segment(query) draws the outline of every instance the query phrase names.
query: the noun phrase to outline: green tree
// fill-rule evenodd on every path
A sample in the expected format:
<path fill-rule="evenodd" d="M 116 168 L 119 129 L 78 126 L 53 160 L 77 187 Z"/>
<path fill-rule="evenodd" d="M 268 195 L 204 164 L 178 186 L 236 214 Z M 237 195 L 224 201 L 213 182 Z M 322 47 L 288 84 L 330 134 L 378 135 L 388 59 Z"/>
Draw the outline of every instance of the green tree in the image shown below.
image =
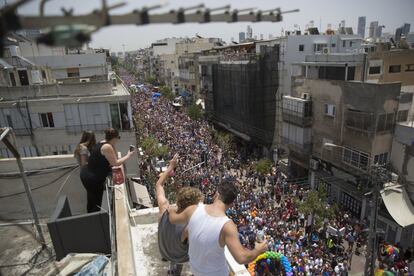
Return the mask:
<path fill-rule="evenodd" d="M 147 155 L 151 158 L 157 157 L 162 158 L 164 158 L 168 156 L 169 150 L 168 146 L 164 145 L 160 145 L 159 141 L 153 136 L 148 136 L 150 137 L 146 137 L 141 140 L 141 146 L 146 154 Z"/>
<path fill-rule="evenodd" d="M 169 87 L 165 86 L 161 86 L 160 89 L 160 93 L 169 100 L 171 101 L 174 100 L 175 97 L 174 94 Z"/>
<path fill-rule="evenodd" d="M 187 112 L 189 117 L 193 120 L 198 120 L 202 118 L 203 114 L 203 113 L 202 109 L 200 105 L 197 105 L 193 103 L 193 104 L 189 106 Z"/>
<path fill-rule="evenodd" d="M 327 193 L 325 187 L 322 185 L 320 185 L 319 189 L 310 191 L 303 202 L 297 201 L 299 211 L 307 216 L 310 215 L 312 216 L 312 224 L 311 229 L 314 225 L 318 228 L 322 226 L 325 218 L 331 219 L 335 217 L 335 214 L 337 209 L 337 205 L 328 206 L 327 199 Z"/>
<path fill-rule="evenodd" d="M 155 157 L 157 152 L 158 142 L 156 138 L 152 136 L 148 136 L 150 137 L 146 137 L 141 140 L 141 145 L 146 155 L 147 155 L 152 158 L 153 157 Z"/>
<path fill-rule="evenodd" d="M 157 156 L 157 157 L 165 159 L 168 155 L 169 151 L 169 149 L 167 145 L 161 145 L 160 147 L 158 143 L 158 147 L 157 145 L 155 152 L 155 156 Z"/>
<path fill-rule="evenodd" d="M 216 142 L 220 147 L 222 150 L 224 155 L 225 155 L 230 152 L 233 142 L 233 138 L 232 134 L 224 132 L 216 131 L 214 133 Z"/>
<path fill-rule="evenodd" d="M 150 84 L 154 85 L 156 81 L 156 78 L 153 76 L 148 76 L 145 78 L 145 82 L 147 83 L 151 83 Z"/>
<path fill-rule="evenodd" d="M 264 175 L 270 173 L 272 165 L 272 161 L 270 159 L 264 158 L 258 161 L 255 168 L 257 172 Z"/>

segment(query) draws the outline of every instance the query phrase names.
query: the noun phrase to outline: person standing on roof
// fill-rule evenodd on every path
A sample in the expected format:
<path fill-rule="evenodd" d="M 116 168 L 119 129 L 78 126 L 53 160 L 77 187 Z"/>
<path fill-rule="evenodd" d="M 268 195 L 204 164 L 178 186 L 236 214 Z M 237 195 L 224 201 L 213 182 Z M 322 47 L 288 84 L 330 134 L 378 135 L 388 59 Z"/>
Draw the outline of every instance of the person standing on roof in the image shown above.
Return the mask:
<path fill-rule="evenodd" d="M 120 140 L 119 131 L 113 128 L 109 128 L 105 130 L 105 139 L 96 144 L 91 153 L 87 165 L 82 167 L 80 175 L 82 183 L 87 192 L 87 213 L 99 211 L 101 206 L 106 177 L 111 173 L 111 167 L 122 165 L 125 161 L 131 157 L 135 150 L 129 152 L 123 157 L 119 159 L 117 157 L 115 146 Z"/>
<path fill-rule="evenodd" d="M 255 244 L 255 248 L 252 250 L 245 249 L 240 242 L 237 228 L 233 221 L 228 218 L 225 213 L 227 209 L 231 208 L 238 194 L 238 190 L 232 181 L 228 179 L 220 184 L 214 198 L 213 203 L 208 205 L 200 204 L 187 207 L 184 211 L 178 214 L 175 208 L 169 208 L 169 218 L 171 223 L 178 224 L 188 224 L 189 242 L 189 250 L 190 262 L 192 273 L 196 276 L 229 276 L 229 271 L 224 253 L 224 246 L 227 246 L 230 252 L 238 263 L 243 264 L 247 264 L 251 262 L 258 256 L 267 250 L 267 243 L 263 241 Z"/>
<path fill-rule="evenodd" d="M 90 154 L 96 143 L 96 140 L 95 135 L 93 131 L 83 131 L 81 139 L 74 152 L 74 156 L 77 160 L 79 165 L 82 167 L 86 165 L 87 165 Z"/>

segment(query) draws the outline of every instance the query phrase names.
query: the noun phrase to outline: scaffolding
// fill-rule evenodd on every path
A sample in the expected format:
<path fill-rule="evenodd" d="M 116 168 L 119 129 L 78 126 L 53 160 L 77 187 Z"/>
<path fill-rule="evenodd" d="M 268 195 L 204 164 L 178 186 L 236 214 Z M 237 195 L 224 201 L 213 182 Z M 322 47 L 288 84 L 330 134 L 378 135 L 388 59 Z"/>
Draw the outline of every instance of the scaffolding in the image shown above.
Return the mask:
<path fill-rule="evenodd" d="M 214 103 L 213 120 L 241 133 L 246 134 L 252 142 L 262 145 L 269 148 L 272 146 L 275 133 L 276 105 L 277 89 L 279 85 L 278 70 L 279 46 L 277 45 L 272 47 L 267 47 L 263 53 L 257 55 L 253 54 L 241 54 L 239 58 L 235 57 L 228 61 L 213 65 L 213 99 Z"/>

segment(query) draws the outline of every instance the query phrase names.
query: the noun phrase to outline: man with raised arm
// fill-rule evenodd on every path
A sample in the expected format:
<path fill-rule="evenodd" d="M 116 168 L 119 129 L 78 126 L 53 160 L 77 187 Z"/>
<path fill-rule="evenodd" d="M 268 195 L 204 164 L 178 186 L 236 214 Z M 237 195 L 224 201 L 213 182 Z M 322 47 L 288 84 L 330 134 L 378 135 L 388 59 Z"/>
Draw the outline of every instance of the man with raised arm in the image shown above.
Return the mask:
<path fill-rule="evenodd" d="M 190 206 L 178 214 L 174 208 L 169 208 L 169 218 L 171 223 L 178 224 L 188 224 L 189 242 L 189 254 L 192 273 L 196 276 L 228 276 L 229 272 L 224 253 L 224 246 L 227 246 L 230 252 L 239 264 L 246 264 L 251 262 L 259 255 L 267 250 L 267 246 L 265 242 L 256 243 L 254 249 L 250 250 L 243 247 L 240 242 L 236 225 L 226 216 L 225 211 L 232 206 L 238 194 L 238 189 L 231 180 L 225 180 L 218 186 L 218 190 L 215 195 L 213 203 L 208 205 L 200 204 L 194 206 Z"/>
<path fill-rule="evenodd" d="M 181 274 L 182 264 L 189 261 L 188 252 L 188 234 L 185 223 L 176 225 L 170 223 L 169 218 L 169 211 L 167 210 L 170 205 L 165 194 L 164 188 L 164 184 L 169 175 L 173 174 L 178 161 L 178 154 L 175 154 L 166 171 L 161 174 L 156 184 L 156 196 L 159 208 L 158 244 L 160 253 L 162 257 L 170 262 L 170 269 L 167 274 L 177 276 Z M 190 187 L 182 187 L 177 194 L 177 212 L 179 213 L 187 207 L 191 205 L 198 204 L 202 199 L 202 194 L 198 189 Z"/>

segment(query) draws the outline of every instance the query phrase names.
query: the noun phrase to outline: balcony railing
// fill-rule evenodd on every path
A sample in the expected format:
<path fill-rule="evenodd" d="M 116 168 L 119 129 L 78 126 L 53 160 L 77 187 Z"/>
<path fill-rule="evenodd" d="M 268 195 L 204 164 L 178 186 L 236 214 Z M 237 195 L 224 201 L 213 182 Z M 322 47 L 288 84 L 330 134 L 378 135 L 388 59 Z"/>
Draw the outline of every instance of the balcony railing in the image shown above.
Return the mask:
<path fill-rule="evenodd" d="M 110 126 L 108 125 L 110 124 L 88 124 L 84 125 L 80 125 L 66 126 L 66 131 L 71 134 L 78 134 L 84 131 L 89 130 L 96 131 L 98 132 L 103 131 Z"/>
<path fill-rule="evenodd" d="M 283 121 L 294 124 L 299 126 L 306 127 L 311 126 L 312 124 L 312 117 L 304 117 L 303 114 L 284 109 L 282 115 L 282 117 Z"/>

